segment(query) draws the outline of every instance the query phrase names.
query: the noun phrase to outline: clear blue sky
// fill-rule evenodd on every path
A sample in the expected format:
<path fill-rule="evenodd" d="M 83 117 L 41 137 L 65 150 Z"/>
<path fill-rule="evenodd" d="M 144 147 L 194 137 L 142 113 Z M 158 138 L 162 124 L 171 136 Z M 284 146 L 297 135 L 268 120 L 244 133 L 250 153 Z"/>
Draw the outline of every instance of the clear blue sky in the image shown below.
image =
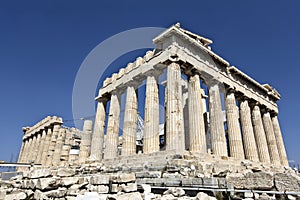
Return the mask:
<path fill-rule="evenodd" d="M 275 87 L 281 94 L 282 98 L 279 102 L 279 116 L 288 154 L 290 160 L 300 162 L 299 147 L 300 136 L 299 132 L 300 96 L 298 89 L 300 85 L 300 69 L 298 60 L 300 51 L 300 22 L 300 1 L 225 1 L 181 1 L 118 1 L 63 1 L 59 0 L 39 1 L 0 1 L 0 139 L 0 160 L 9 161 L 12 153 L 16 156 L 21 144 L 22 132 L 21 127 L 31 125 L 48 115 L 56 115 L 61 116 L 65 119 L 72 119 L 72 88 L 77 71 L 84 59 L 92 49 L 102 41 L 115 34 L 128 29 L 151 26 L 158 27 L 167 27 L 179 21 L 183 27 L 213 40 L 213 50 L 234 65 L 261 83 L 268 83 Z"/>

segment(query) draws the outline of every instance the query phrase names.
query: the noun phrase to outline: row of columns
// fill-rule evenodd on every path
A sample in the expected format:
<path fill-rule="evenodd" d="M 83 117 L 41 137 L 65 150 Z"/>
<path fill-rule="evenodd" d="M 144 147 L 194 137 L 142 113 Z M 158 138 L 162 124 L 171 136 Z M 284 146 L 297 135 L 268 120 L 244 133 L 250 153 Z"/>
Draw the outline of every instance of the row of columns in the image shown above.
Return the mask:
<path fill-rule="evenodd" d="M 228 138 L 228 145 L 225 132 L 220 94 L 220 87 L 218 81 L 211 81 L 208 86 L 209 94 L 209 118 L 212 153 L 219 156 L 230 156 L 239 159 L 247 159 L 267 163 L 288 165 L 286 154 L 277 116 L 271 116 L 269 112 L 264 112 L 262 116 L 259 105 L 249 106 L 249 100 L 245 97 L 242 99 L 238 108 L 236 104 L 236 99 L 233 89 L 226 92 L 225 104 Z M 206 131 L 203 114 L 204 110 L 202 90 L 200 86 L 200 76 L 197 74 L 190 75 L 188 79 L 188 133 L 185 133 L 185 125 L 183 109 L 182 82 L 180 65 L 176 63 L 171 63 L 167 68 L 167 81 L 165 97 L 165 127 L 166 133 L 165 138 L 166 150 L 171 150 L 182 151 L 186 149 L 185 134 L 188 134 L 188 147 L 191 151 L 203 153 L 207 153 Z M 105 148 L 103 148 L 105 124 L 106 119 L 105 114 L 106 102 L 99 100 L 94 128 L 94 132 L 91 147 L 91 154 L 89 158 L 100 161 L 102 158 L 102 152 L 104 152 L 103 159 L 111 159 L 117 157 L 118 153 L 118 139 L 120 116 L 120 99 L 118 93 L 112 93 L 111 97 L 107 127 Z M 146 78 L 146 88 L 144 126 L 143 153 L 149 153 L 159 151 L 159 97 L 157 81 L 157 76 L 151 75 Z M 127 90 L 124 121 L 122 155 L 126 156 L 136 154 L 136 148 L 137 97 L 134 85 L 129 85 Z"/>
<path fill-rule="evenodd" d="M 266 110 L 263 112 L 258 104 L 254 104 L 254 106 L 249 106 L 249 100 L 245 98 L 241 100 L 239 110 L 236 105 L 235 93 L 230 89 L 227 93 L 225 101 L 229 144 L 230 156 L 241 159 L 245 158 L 251 160 L 280 165 L 288 166 L 288 162 L 280 128 L 277 116 L 275 115 L 271 117 L 270 112 Z M 239 119 L 240 123 L 241 127 L 239 125 Z"/>
<path fill-rule="evenodd" d="M 69 156 L 71 148 L 73 144 L 73 134 L 71 130 L 67 128 L 61 127 L 61 124 L 54 124 L 53 126 L 47 127 L 31 136 L 24 139 L 22 144 L 21 149 L 19 156 L 18 162 L 23 163 L 33 162 L 35 164 L 40 164 L 43 166 L 55 166 L 64 165 L 71 162 L 71 157 Z M 91 140 L 92 130 L 92 120 L 86 120 L 80 146 L 80 155 L 76 156 L 81 159 L 80 162 L 84 162 L 89 157 L 90 153 Z"/>

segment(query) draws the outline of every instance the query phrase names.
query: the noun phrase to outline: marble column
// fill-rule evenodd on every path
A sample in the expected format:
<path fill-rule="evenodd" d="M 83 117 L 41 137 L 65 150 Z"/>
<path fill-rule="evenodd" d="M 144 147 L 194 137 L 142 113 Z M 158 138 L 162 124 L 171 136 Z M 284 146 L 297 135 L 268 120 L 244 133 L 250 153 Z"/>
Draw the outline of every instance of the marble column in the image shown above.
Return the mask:
<path fill-rule="evenodd" d="M 70 130 L 71 129 L 66 128 L 65 131 L 66 131 L 65 135 L 65 139 L 64 143 L 62 147 L 61 155 L 60 159 L 61 161 L 59 165 L 61 166 L 65 166 L 68 163 L 70 150 L 71 148 L 72 134 Z"/>
<path fill-rule="evenodd" d="M 224 127 L 223 116 L 222 108 L 221 104 L 219 87 L 218 83 L 214 82 L 209 85 L 209 114 L 210 130 L 211 134 L 212 152 L 214 155 L 223 156 L 228 156 L 226 140 Z"/>
<path fill-rule="evenodd" d="M 270 159 L 267 142 L 265 132 L 263 126 L 261 114 L 260 109 L 258 105 L 255 105 L 252 111 L 252 120 L 255 138 L 257 146 L 259 160 L 264 163 L 270 163 Z"/>
<path fill-rule="evenodd" d="M 90 155 L 91 160 L 100 161 L 102 160 L 103 149 L 104 139 L 105 122 L 106 118 L 106 103 L 100 101 L 98 103 L 95 120 L 93 136 L 92 135 L 91 152 L 91 157 Z"/>
<path fill-rule="evenodd" d="M 55 166 L 59 166 L 61 159 L 60 160 L 61 155 L 62 147 L 64 143 L 66 132 L 65 128 L 60 127 L 57 139 L 55 146 L 52 162 L 52 165 Z"/>
<path fill-rule="evenodd" d="M 49 127 L 48 127 L 46 136 L 45 140 L 42 154 L 41 158 L 41 162 L 42 166 L 45 166 L 46 164 L 47 159 L 48 155 L 49 146 L 51 141 L 52 131 L 53 130 Z"/>
<path fill-rule="evenodd" d="M 30 137 L 26 139 L 28 140 L 28 145 L 27 145 L 24 157 L 24 162 L 27 163 L 28 163 L 30 159 L 30 155 L 32 146 L 33 139 L 34 138 Z"/>
<path fill-rule="evenodd" d="M 145 102 L 144 123 L 144 128 L 143 149 L 143 153 L 150 153 L 159 151 L 160 149 L 159 142 L 160 144 L 159 137 L 159 98 L 158 87 L 156 79 L 154 76 L 148 76 L 146 82 L 146 95 Z"/>
<path fill-rule="evenodd" d="M 203 107 L 201 90 L 200 85 L 200 79 L 198 74 L 194 75 L 189 78 L 188 90 L 188 94 L 189 98 L 188 97 L 189 119 L 189 140 L 190 142 L 189 147 L 190 151 L 195 152 L 203 153 L 207 153 L 206 138 L 205 131 L 205 127 L 203 113 Z"/>
<path fill-rule="evenodd" d="M 89 157 L 90 156 L 91 144 L 92 128 L 93 124 L 92 120 L 85 120 L 84 123 L 83 128 L 83 132 L 81 141 L 80 146 L 79 159 L 79 163 L 84 163 Z"/>
<path fill-rule="evenodd" d="M 182 95 L 182 82 L 180 65 L 176 63 L 171 63 L 167 68 L 167 81 L 166 94 L 167 92 L 166 101 L 166 105 L 167 103 L 166 110 L 166 150 L 175 150 L 181 152 L 185 150 L 185 145 L 184 122 L 183 116 Z"/>
<path fill-rule="evenodd" d="M 251 160 L 255 161 L 259 161 L 258 155 L 255 138 L 251 119 L 251 113 L 250 108 L 246 99 L 245 99 L 241 101 L 240 106 L 240 118 L 242 130 L 242 135 L 244 147 L 245 154 L 245 158 Z"/>
<path fill-rule="evenodd" d="M 107 131 L 105 144 L 104 155 L 104 159 L 109 159 L 116 158 L 118 155 L 118 150 L 119 132 L 120 112 L 120 105 L 119 98 L 116 94 L 112 94 L 111 99 L 109 113 L 107 128 Z"/>
<path fill-rule="evenodd" d="M 32 154 L 32 159 L 36 165 L 37 163 L 37 157 L 40 145 L 41 139 L 41 134 L 39 133 L 35 133 L 35 136 L 36 140 L 34 144 L 34 150 Z"/>
<path fill-rule="evenodd" d="M 276 115 L 272 117 L 272 121 L 275 137 L 277 144 L 278 151 L 280 159 L 282 165 L 287 166 L 289 166 L 287 156 L 283 139 L 279 123 L 277 115 Z"/>
<path fill-rule="evenodd" d="M 243 146 L 241 131 L 239 121 L 239 112 L 236 104 L 236 100 L 235 96 L 234 91 L 233 91 L 229 89 L 226 94 L 225 104 L 228 133 L 229 151 L 230 157 L 233 157 L 239 159 L 244 159 L 245 157 Z"/>
<path fill-rule="evenodd" d="M 41 161 L 43 150 L 46 137 L 46 130 L 43 130 L 42 133 L 39 144 L 39 146 L 37 154 L 36 162 L 37 164 L 41 164 Z"/>
<path fill-rule="evenodd" d="M 271 119 L 270 114 L 269 112 L 265 112 L 263 115 L 263 124 L 266 135 L 266 136 L 268 147 L 271 163 L 276 165 L 280 165 L 280 159 L 277 146 L 276 140 L 275 136 Z"/>
<path fill-rule="evenodd" d="M 137 121 L 137 96 L 135 90 L 135 88 L 131 86 L 127 87 L 126 101 L 124 117 L 123 133 L 122 140 L 123 140 L 122 147 L 122 156 L 127 156 L 136 154 L 136 141 Z"/>
<path fill-rule="evenodd" d="M 58 135 L 59 131 L 59 130 L 61 126 L 60 124 L 55 124 L 57 125 L 54 125 L 52 134 L 48 150 L 48 154 L 46 162 L 46 166 L 51 166 L 55 148 Z"/>

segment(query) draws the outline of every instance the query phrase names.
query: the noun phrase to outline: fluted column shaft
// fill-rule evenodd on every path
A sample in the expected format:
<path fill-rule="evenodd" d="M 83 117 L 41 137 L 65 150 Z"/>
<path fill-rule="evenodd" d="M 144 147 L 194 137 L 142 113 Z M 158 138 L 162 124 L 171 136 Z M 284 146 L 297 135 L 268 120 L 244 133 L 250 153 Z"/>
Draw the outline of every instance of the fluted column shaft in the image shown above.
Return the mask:
<path fill-rule="evenodd" d="M 285 166 L 289 166 L 287 156 L 283 139 L 279 123 L 277 115 L 272 117 L 272 122 L 275 136 L 277 144 L 278 151 L 281 163 L 281 164 Z"/>
<path fill-rule="evenodd" d="M 242 129 L 243 145 L 244 143 L 245 158 L 251 160 L 255 161 L 259 161 L 257 149 L 254 134 L 251 118 L 251 113 L 249 105 L 247 100 L 243 100 L 240 104 L 240 117 Z"/>
<path fill-rule="evenodd" d="M 185 151 L 185 146 L 184 123 L 183 116 L 182 95 L 181 70 L 179 65 L 176 63 L 171 63 L 167 68 L 167 82 L 166 93 L 167 91 L 166 100 L 167 98 L 166 105 L 166 150 L 176 150 L 180 152 Z"/>
<path fill-rule="evenodd" d="M 111 99 L 109 113 L 106 138 L 105 145 L 104 155 L 104 159 L 109 159 L 116 158 L 118 154 L 118 139 L 119 141 L 118 135 L 119 131 L 120 113 L 120 105 L 118 96 L 116 94 L 112 94 Z"/>
<path fill-rule="evenodd" d="M 61 159 L 60 160 L 61 155 L 62 147 L 64 143 L 65 137 L 66 132 L 64 128 L 60 128 L 59 131 L 57 139 L 55 146 L 52 162 L 52 165 L 55 166 L 59 166 Z"/>
<path fill-rule="evenodd" d="M 31 159 L 29 159 L 35 163 L 36 163 L 36 157 L 38 142 L 38 136 L 36 133 L 33 137 L 32 147 L 30 153 L 31 151 L 30 156 Z"/>
<path fill-rule="evenodd" d="M 79 159 L 79 163 L 83 163 L 88 159 L 90 155 L 91 145 L 92 127 L 93 123 L 92 120 L 85 120 L 84 123 L 83 128 L 83 132 L 81 141 L 80 146 Z"/>
<path fill-rule="evenodd" d="M 28 140 L 28 142 L 25 153 L 24 158 L 24 162 L 28 163 L 28 162 L 30 159 L 31 150 L 32 146 L 33 138 L 31 137 L 26 139 Z"/>
<path fill-rule="evenodd" d="M 204 153 L 208 152 L 207 151 L 206 141 L 205 128 L 203 113 L 202 94 L 201 96 L 200 80 L 199 75 L 195 74 L 197 75 L 192 76 L 189 78 L 188 93 L 189 99 L 188 97 L 189 119 L 189 139 L 190 143 L 189 145 L 190 151 Z"/>
<path fill-rule="evenodd" d="M 137 96 L 134 87 L 130 86 L 127 88 L 126 101 L 124 117 L 123 133 L 122 140 L 123 138 L 122 149 L 122 155 L 125 156 L 132 155 L 136 154 L 136 140 L 137 120 Z"/>
<path fill-rule="evenodd" d="M 143 148 L 143 152 L 146 153 L 150 153 L 154 152 L 159 151 L 159 119 L 159 98 L 157 82 L 155 77 L 153 76 L 148 76 L 146 82 L 146 97 L 145 102 L 144 123 L 144 129 Z"/>
<path fill-rule="evenodd" d="M 230 91 L 228 91 L 226 95 L 225 104 L 226 110 L 226 114 L 228 133 L 228 138 L 229 146 L 230 156 L 239 159 L 243 159 L 245 158 L 243 146 L 241 131 L 239 122 L 239 118 L 238 109 L 236 105 L 236 100 L 234 92 Z"/>
<path fill-rule="evenodd" d="M 62 148 L 60 160 L 61 160 L 59 165 L 61 166 L 65 166 L 69 159 L 69 155 L 71 147 L 72 134 L 70 130 L 71 129 L 65 129 L 66 133 L 65 134 L 65 140 L 63 145 Z"/>
<path fill-rule="evenodd" d="M 276 140 L 275 136 L 271 119 L 270 114 L 269 112 L 265 112 L 263 115 L 263 124 L 266 135 L 266 136 L 268 147 L 270 158 L 272 164 L 280 165 L 280 159 L 276 142 Z"/>
<path fill-rule="evenodd" d="M 219 87 L 217 83 L 213 83 L 213 84 L 209 86 L 209 113 L 211 137 L 212 149 L 212 153 L 219 156 L 228 156 L 227 149 L 225 133 L 223 119 L 222 107 L 221 104 Z"/>
<path fill-rule="evenodd" d="M 252 111 L 252 120 L 255 138 L 258 152 L 259 160 L 264 163 L 270 163 L 270 158 L 265 132 L 263 126 L 261 114 L 260 109 L 258 105 L 255 105 Z"/>
<path fill-rule="evenodd" d="M 37 154 L 36 163 L 41 164 L 41 160 L 43 152 L 44 145 L 46 137 L 46 130 L 43 130 L 42 133 L 39 144 L 39 146 Z"/>
<path fill-rule="evenodd" d="M 48 154 L 46 162 L 46 166 L 50 166 L 52 165 L 52 161 L 55 148 L 57 139 L 59 132 L 59 130 L 61 126 L 60 124 L 55 124 L 57 125 L 54 125 L 52 134 L 48 150 Z"/>
<path fill-rule="evenodd" d="M 51 141 L 52 131 L 50 127 L 49 129 L 48 127 L 46 136 L 45 140 L 42 154 L 41 158 L 41 162 L 42 166 L 45 166 L 46 164 L 47 159 L 48 155 L 49 146 Z"/>
<path fill-rule="evenodd" d="M 98 103 L 95 120 L 93 136 L 92 135 L 91 152 L 91 157 L 90 155 L 91 160 L 101 161 L 102 159 L 103 150 L 104 138 L 105 123 L 106 117 L 106 113 L 105 109 L 106 105 L 104 102 L 98 102 Z"/>

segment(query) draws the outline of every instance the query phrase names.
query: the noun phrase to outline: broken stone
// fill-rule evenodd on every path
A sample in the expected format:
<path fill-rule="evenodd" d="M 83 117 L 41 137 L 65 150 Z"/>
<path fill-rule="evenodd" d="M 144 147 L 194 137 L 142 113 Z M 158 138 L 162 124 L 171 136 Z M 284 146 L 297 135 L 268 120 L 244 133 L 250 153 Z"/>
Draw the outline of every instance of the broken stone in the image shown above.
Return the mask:
<path fill-rule="evenodd" d="M 42 178 L 51 176 L 51 171 L 48 169 L 36 169 L 32 171 L 31 171 L 29 175 L 29 178 L 35 179 L 36 178 Z"/>
<path fill-rule="evenodd" d="M 91 177 L 90 182 L 90 183 L 94 185 L 109 184 L 109 179 L 110 179 L 109 175 L 95 175 Z"/>
<path fill-rule="evenodd" d="M 123 191 L 128 193 L 129 192 L 133 192 L 137 191 L 137 184 L 135 183 L 127 183 L 126 185 L 124 184 L 121 185 L 121 187 Z"/>
<path fill-rule="evenodd" d="M 60 179 L 52 178 L 40 178 L 42 179 L 38 179 L 36 186 L 37 189 L 42 190 L 54 189 L 58 188 L 59 182 L 58 180 Z"/>
<path fill-rule="evenodd" d="M 176 197 L 181 197 L 185 195 L 185 191 L 181 188 L 170 188 L 163 193 L 164 195 L 171 194 Z"/>
<path fill-rule="evenodd" d="M 68 177 L 76 175 L 75 174 L 75 170 L 73 169 L 63 168 L 59 168 L 57 172 L 57 175 L 61 177 Z"/>
<path fill-rule="evenodd" d="M 19 191 L 17 192 L 15 192 L 11 194 L 8 194 L 5 196 L 5 200 L 17 200 L 15 199 L 19 200 L 23 200 L 26 199 L 27 195 L 23 192 Z"/>

